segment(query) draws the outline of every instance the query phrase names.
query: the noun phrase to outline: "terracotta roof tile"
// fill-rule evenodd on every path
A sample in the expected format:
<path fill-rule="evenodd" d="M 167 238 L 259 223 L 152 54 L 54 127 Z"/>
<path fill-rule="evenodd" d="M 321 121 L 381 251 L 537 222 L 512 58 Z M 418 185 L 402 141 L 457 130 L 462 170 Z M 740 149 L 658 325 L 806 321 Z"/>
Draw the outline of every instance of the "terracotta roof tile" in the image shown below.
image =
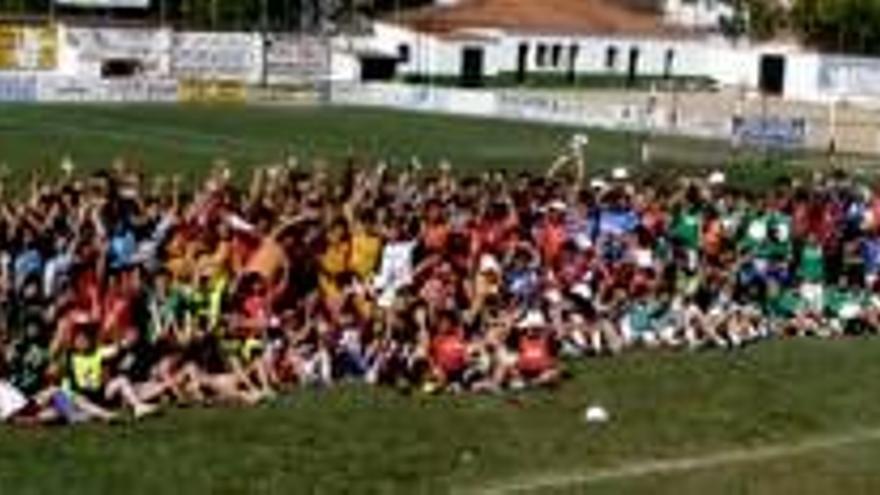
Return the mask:
<path fill-rule="evenodd" d="M 484 28 L 496 28 L 511 31 L 525 31 L 552 34 L 626 34 L 672 36 L 683 36 L 694 33 L 664 25 L 659 14 L 628 8 L 611 0 L 461 0 L 458 4 L 447 6 L 430 6 L 405 12 L 397 19 L 402 23 L 420 31 L 447 34 L 463 29 Z"/>

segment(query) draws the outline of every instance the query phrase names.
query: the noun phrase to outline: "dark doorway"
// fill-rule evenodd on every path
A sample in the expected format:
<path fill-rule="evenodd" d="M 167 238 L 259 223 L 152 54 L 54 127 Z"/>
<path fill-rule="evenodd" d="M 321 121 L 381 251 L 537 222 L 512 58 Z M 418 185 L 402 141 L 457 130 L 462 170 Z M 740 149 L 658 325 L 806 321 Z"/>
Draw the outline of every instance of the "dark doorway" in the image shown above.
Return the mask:
<path fill-rule="evenodd" d="M 627 79 L 627 86 L 633 86 L 636 80 L 638 73 L 638 68 L 640 56 L 640 52 L 638 48 L 632 47 L 629 52 L 629 57 Z"/>
<path fill-rule="evenodd" d="M 781 96 L 784 92 L 786 64 L 786 60 L 784 56 L 780 55 L 762 55 L 760 63 L 759 87 L 764 94 Z"/>
<path fill-rule="evenodd" d="M 479 87 L 483 85 L 484 56 L 484 52 L 482 48 L 472 47 L 467 47 L 462 50 L 461 83 L 462 87 Z"/>
<path fill-rule="evenodd" d="M 577 67 L 577 63 L 579 52 L 579 46 L 575 44 L 571 44 L 569 48 L 568 57 L 568 62 L 567 79 L 570 84 L 574 84 L 576 81 Z"/>
<path fill-rule="evenodd" d="M 384 57 L 363 57 L 361 60 L 361 81 L 388 81 L 393 80 L 396 76 L 398 61 L 396 58 Z"/>
<path fill-rule="evenodd" d="M 528 74 L 529 46 L 526 42 L 519 45 L 516 78 L 517 83 L 521 84 L 525 83 Z"/>
<path fill-rule="evenodd" d="M 664 66 L 663 75 L 664 79 L 668 79 L 672 77 L 674 71 L 675 61 L 675 51 L 672 49 L 667 49 L 665 53 Z"/>
<path fill-rule="evenodd" d="M 102 78 L 125 78 L 139 75 L 143 70 L 143 65 L 139 60 L 125 59 L 110 59 L 108 60 L 104 60 L 101 65 L 101 74 Z"/>

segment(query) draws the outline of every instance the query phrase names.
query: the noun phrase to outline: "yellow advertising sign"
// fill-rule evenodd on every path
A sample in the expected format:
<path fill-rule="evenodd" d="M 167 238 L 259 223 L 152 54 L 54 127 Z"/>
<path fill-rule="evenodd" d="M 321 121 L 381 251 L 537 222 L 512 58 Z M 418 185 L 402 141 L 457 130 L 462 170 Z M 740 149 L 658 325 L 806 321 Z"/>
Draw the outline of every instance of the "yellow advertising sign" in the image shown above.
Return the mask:
<path fill-rule="evenodd" d="M 181 102 L 196 103 L 245 103 L 247 94 L 245 84 L 241 81 L 211 80 L 191 79 L 187 79 L 180 82 L 178 95 Z"/>
<path fill-rule="evenodd" d="M 57 67 L 58 51 L 58 33 L 56 27 L 25 26 L 0 24 L 0 70 L 50 70 Z"/>

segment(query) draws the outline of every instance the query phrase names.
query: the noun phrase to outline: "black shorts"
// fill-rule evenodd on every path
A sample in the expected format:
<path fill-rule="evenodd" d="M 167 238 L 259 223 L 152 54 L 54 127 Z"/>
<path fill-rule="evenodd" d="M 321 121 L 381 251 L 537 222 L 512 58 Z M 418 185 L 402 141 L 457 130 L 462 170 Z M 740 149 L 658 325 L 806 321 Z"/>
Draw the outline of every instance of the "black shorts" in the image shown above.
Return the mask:
<path fill-rule="evenodd" d="M 106 389 L 104 386 L 99 389 L 94 390 L 78 389 L 74 391 L 77 395 L 82 396 L 90 402 L 102 408 L 112 408 L 119 404 L 117 401 L 108 399 L 106 395 Z"/>

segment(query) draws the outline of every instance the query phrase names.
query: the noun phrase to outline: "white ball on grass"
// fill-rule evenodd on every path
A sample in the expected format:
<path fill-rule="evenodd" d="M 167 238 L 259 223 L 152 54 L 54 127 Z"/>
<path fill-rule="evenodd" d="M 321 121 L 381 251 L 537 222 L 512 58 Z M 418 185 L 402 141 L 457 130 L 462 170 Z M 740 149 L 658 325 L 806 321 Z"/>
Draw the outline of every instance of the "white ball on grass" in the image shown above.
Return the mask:
<path fill-rule="evenodd" d="M 584 418 L 585 422 L 592 424 L 599 424 L 608 422 L 610 419 L 610 415 L 607 410 L 600 406 L 588 406 L 584 412 Z"/>

